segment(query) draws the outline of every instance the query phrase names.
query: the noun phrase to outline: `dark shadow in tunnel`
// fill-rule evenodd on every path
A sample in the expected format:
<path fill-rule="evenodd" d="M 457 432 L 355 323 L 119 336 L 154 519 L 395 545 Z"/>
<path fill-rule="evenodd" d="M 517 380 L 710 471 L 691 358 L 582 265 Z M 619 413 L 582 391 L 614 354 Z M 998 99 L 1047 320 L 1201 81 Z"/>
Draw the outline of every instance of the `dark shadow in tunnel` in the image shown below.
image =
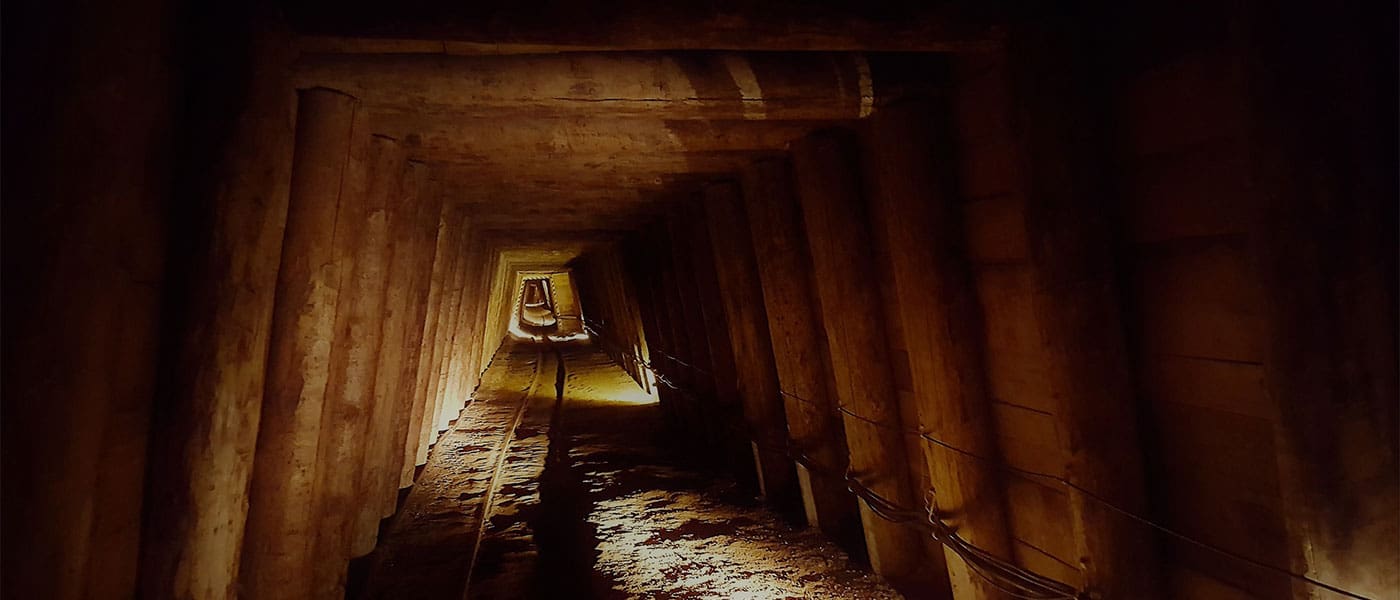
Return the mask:
<path fill-rule="evenodd" d="M 586 470 L 580 468 L 573 459 L 574 441 L 566 414 L 565 390 L 567 373 L 566 360 L 558 345 L 549 344 L 557 359 L 554 385 L 555 393 L 550 413 L 547 435 L 549 439 L 543 469 L 538 478 L 538 503 L 522 505 L 518 512 L 497 515 L 490 518 L 493 530 L 504 531 L 523 521 L 530 529 L 536 555 L 528 589 L 519 590 L 513 597 L 547 599 L 567 598 L 590 599 L 618 599 L 629 597 L 617 589 L 617 583 L 595 570 L 600 540 L 598 527 L 588 520 L 595 507 L 596 494 L 592 491 Z M 510 554 L 529 550 L 529 542 L 518 539 L 486 539 L 473 582 L 491 579 L 513 568 L 509 559 Z"/>
<path fill-rule="evenodd" d="M 715 490 L 715 473 L 710 461 L 674 444 L 674 437 L 659 425 L 661 417 L 658 405 L 580 401 L 566 402 L 565 391 L 568 366 L 595 355 L 584 346 L 555 344 L 559 360 L 555 386 L 556 395 L 550 418 L 548 451 L 538 485 L 539 502 L 514 515 L 498 517 L 497 529 L 507 529 L 510 520 L 524 519 L 532 531 L 537 557 L 531 588 L 522 596 L 543 599 L 569 598 L 609 600 L 634 597 L 637 590 L 626 591 L 611 575 L 597 568 L 603 535 L 598 524 L 589 519 L 598 511 L 598 505 L 646 490 L 701 493 Z M 735 507 L 756 508 L 760 505 L 747 488 L 730 484 L 718 500 Z M 510 549 L 497 545 L 484 553 L 478 571 L 488 578 L 504 566 L 500 562 Z M 719 523 L 708 535 L 722 535 L 733 527 Z"/>
<path fill-rule="evenodd" d="M 532 594 L 537 598 L 617 598 L 625 596 L 594 568 L 598 558 L 598 527 L 588 520 L 594 504 L 589 487 L 570 456 L 572 441 L 565 416 L 566 365 L 563 353 L 556 346 L 557 370 L 555 383 L 556 397 L 550 420 L 548 452 L 539 487 L 540 503 L 529 519 L 538 548 L 537 576 L 533 578 L 536 586 Z"/>

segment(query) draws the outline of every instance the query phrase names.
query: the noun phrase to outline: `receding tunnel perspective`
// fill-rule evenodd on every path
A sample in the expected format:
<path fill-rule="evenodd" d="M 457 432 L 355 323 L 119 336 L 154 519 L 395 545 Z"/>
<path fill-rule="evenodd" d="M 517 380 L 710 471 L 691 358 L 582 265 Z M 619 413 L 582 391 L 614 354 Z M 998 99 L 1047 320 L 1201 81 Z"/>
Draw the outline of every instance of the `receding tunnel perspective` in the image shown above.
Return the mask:
<path fill-rule="evenodd" d="M 545 331 L 558 329 L 558 320 L 555 314 L 554 304 L 551 299 L 549 279 L 545 278 L 525 280 L 521 292 L 521 296 L 518 302 L 519 307 L 518 320 L 525 326 Z"/>
<path fill-rule="evenodd" d="M 516 272 L 517 292 L 510 318 L 509 335 L 517 339 L 567 341 L 587 339 L 584 319 L 581 313 L 570 271 L 552 272 Z"/>
<path fill-rule="evenodd" d="M 485 599 L 1400 600 L 1400 417 L 1397 294 L 1397 6 L 1393 3 L 1144 1 L 1123 3 L 698 1 L 333 3 L 322 0 L 61 2 L 12 0 L 3 19 L 3 333 L 0 599 L 299 600 Z"/>

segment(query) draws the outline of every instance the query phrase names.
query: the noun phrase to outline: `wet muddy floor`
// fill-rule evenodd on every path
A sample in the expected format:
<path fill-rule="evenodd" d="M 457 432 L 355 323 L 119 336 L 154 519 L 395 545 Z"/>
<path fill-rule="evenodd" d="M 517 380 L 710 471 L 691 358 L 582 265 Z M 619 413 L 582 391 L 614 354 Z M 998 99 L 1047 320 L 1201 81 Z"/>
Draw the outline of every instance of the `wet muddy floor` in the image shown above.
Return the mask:
<path fill-rule="evenodd" d="M 366 560 L 368 577 L 354 593 L 366 598 L 606 598 L 694 599 L 703 598 L 899 598 L 898 594 L 813 531 L 791 525 L 729 479 L 682 464 L 668 448 L 658 405 L 604 354 L 586 343 L 551 346 L 520 344 L 507 345 L 487 373 L 475 400 L 439 444 L 397 517 L 386 526 L 379 550 Z"/>

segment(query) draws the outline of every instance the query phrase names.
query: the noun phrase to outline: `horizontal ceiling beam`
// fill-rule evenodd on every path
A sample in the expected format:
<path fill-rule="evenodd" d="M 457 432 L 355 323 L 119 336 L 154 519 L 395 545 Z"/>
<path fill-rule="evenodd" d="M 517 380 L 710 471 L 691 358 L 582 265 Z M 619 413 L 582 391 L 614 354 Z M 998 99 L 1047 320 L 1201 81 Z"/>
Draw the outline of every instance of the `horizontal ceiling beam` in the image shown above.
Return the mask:
<path fill-rule="evenodd" d="M 673 120 L 590 117 L 489 119 L 477 118 L 449 118 L 403 113 L 371 114 L 370 125 L 373 131 L 404 141 L 411 155 L 426 161 L 451 161 L 484 164 L 504 164 L 517 161 L 584 157 L 588 159 L 624 159 L 635 155 L 667 153 L 780 150 L 813 130 L 830 126 L 830 121 Z"/>
<path fill-rule="evenodd" d="M 867 116 L 874 107 L 875 91 L 869 67 L 863 55 L 836 53 L 590 53 L 480 57 L 436 55 L 366 55 L 322 54 L 302 56 L 298 62 L 298 86 L 302 88 L 324 87 L 355 96 L 378 112 L 431 113 L 438 110 L 476 117 L 606 115 L 617 117 L 646 117 L 668 119 L 757 120 L 775 119 L 842 120 Z"/>

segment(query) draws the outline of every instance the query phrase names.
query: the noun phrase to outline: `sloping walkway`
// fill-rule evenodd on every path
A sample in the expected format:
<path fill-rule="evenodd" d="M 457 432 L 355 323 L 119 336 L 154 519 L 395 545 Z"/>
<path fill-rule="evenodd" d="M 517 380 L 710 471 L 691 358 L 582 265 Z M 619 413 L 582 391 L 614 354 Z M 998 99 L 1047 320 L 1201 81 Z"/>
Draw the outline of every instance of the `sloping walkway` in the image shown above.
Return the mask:
<path fill-rule="evenodd" d="M 535 396 L 553 397 L 553 354 L 532 345 L 511 344 L 502 349 L 497 359 L 486 372 L 475 398 L 433 449 L 430 458 L 397 514 L 382 531 L 380 543 L 369 559 L 369 572 L 360 597 L 378 599 L 460 599 L 483 517 L 484 504 L 492 492 L 498 469 L 504 464 L 501 454 L 512 446 L 506 443 L 519 431 L 515 425 L 525 405 Z"/>
<path fill-rule="evenodd" d="M 434 455 L 397 520 L 386 532 L 369 587 L 373 598 L 462 598 L 487 599 L 536 598 L 756 598 L 899 598 L 896 593 L 815 532 L 792 527 L 730 481 L 680 465 L 668 451 L 658 405 L 600 351 L 586 343 L 550 347 L 511 346 L 487 375 L 479 397 Z M 496 455 L 497 442 L 520 414 L 506 453 Z M 494 485 L 482 479 L 494 471 L 492 464 L 505 465 Z M 478 515 L 487 495 L 492 499 L 484 527 Z"/>

